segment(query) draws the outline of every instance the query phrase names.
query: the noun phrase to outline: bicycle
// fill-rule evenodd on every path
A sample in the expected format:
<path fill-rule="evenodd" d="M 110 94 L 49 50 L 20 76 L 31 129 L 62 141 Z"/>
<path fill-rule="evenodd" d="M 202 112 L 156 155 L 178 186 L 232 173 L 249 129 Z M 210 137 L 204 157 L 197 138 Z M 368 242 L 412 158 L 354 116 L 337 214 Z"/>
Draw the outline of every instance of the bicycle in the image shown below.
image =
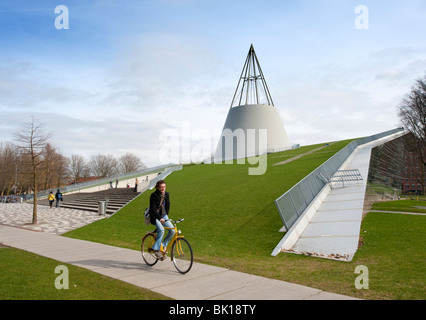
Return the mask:
<path fill-rule="evenodd" d="M 167 252 L 171 247 L 171 253 L 170 257 L 177 271 L 184 274 L 190 271 L 193 263 L 193 252 L 189 243 L 177 228 L 177 224 L 183 221 L 185 219 L 181 219 L 176 221 L 169 219 L 173 224 L 174 228 L 164 227 L 164 229 L 174 229 L 175 233 L 172 239 L 166 248 L 163 248 L 162 243 L 160 251 L 163 255 L 163 259 L 157 257 L 152 247 L 156 241 L 157 229 L 151 232 L 149 232 L 142 238 L 141 251 L 143 259 L 147 265 L 152 266 L 156 264 L 159 260 L 165 260 Z"/>

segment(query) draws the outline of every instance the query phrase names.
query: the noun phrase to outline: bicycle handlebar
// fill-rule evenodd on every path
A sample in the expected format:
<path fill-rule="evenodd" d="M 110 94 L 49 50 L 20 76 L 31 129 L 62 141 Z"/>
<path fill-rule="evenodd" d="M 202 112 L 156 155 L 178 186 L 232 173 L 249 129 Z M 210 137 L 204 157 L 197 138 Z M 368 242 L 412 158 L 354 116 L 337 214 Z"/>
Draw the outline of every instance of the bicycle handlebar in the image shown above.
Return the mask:
<path fill-rule="evenodd" d="M 182 219 L 180 219 L 176 221 L 175 221 L 171 219 L 165 220 L 167 221 L 171 221 L 171 222 L 176 224 L 181 222 L 185 220 L 184 219 L 183 217 Z"/>

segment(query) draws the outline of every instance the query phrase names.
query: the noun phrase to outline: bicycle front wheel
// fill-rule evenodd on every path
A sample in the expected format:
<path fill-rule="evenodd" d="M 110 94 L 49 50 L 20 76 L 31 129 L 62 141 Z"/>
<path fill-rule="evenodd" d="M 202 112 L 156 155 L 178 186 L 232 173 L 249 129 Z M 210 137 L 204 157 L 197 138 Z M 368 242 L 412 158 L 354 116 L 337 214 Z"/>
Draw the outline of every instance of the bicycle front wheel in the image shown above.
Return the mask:
<path fill-rule="evenodd" d="M 156 237 L 152 234 L 148 233 L 143 237 L 141 247 L 141 251 L 143 259 L 147 265 L 151 266 L 155 265 L 158 261 L 158 259 L 155 254 L 152 250 L 152 246 L 153 246 L 156 240 Z"/>
<path fill-rule="evenodd" d="M 180 273 L 184 274 L 190 271 L 193 263 L 193 254 L 192 249 L 189 243 L 186 239 L 182 238 L 178 238 L 173 244 L 172 248 L 171 257 L 174 264 L 176 268 Z"/>

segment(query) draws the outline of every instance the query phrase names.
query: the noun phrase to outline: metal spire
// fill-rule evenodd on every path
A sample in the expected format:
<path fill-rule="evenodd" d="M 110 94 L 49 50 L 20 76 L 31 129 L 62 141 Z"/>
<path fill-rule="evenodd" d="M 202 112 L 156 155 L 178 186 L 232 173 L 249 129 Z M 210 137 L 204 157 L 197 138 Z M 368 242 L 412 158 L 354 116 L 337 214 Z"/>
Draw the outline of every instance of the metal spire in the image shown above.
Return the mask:
<path fill-rule="evenodd" d="M 252 44 L 251 44 L 240 78 L 230 107 L 252 104 L 266 104 L 274 107 L 274 105 L 261 68 Z"/>

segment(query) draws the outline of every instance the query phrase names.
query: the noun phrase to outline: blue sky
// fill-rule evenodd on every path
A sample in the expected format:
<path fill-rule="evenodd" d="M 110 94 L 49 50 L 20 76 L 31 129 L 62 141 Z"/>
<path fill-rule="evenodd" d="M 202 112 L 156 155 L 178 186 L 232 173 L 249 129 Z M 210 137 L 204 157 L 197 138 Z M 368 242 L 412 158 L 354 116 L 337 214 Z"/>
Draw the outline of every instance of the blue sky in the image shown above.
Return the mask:
<path fill-rule="evenodd" d="M 396 107 L 416 79 L 423 76 L 426 70 L 426 46 L 424 39 L 426 28 L 426 0 L 397 0 L 278 0 L 246 1 L 224 0 L 76 0 L 70 1 L 0 0 L 0 141 L 7 141 L 33 115 L 45 124 L 46 130 L 53 133 L 52 143 L 67 156 L 76 153 L 88 158 L 97 153 L 120 155 L 127 152 L 134 152 L 150 166 L 166 161 L 159 150 L 167 145 L 168 137 L 190 135 L 191 144 L 203 142 L 207 154 L 214 149 L 225 120 L 250 44 L 254 46 L 275 104 L 281 116 L 290 141 L 304 145 L 365 136 L 396 128 L 399 124 Z M 69 30 L 55 29 L 55 8 L 63 4 L 69 9 Z M 357 29 L 355 8 L 361 4 L 368 8 L 368 29 Z M 188 160 L 186 155 L 169 161 Z"/>

